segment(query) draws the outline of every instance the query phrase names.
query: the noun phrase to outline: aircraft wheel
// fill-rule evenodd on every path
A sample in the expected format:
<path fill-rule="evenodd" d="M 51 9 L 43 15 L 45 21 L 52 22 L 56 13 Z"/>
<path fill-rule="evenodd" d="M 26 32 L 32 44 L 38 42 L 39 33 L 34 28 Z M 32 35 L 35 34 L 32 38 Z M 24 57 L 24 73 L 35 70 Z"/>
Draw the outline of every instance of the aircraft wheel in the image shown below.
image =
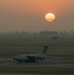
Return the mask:
<path fill-rule="evenodd" d="M 24 62 L 27 63 L 27 61 Z"/>
<path fill-rule="evenodd" d="M 36 62 L 36 60 L 31 61 L 34 62 Z"/>
<path fill-rule="evenodd" d="M 19 63 L 22 63 L 22 61 L 19 61 Z"/>

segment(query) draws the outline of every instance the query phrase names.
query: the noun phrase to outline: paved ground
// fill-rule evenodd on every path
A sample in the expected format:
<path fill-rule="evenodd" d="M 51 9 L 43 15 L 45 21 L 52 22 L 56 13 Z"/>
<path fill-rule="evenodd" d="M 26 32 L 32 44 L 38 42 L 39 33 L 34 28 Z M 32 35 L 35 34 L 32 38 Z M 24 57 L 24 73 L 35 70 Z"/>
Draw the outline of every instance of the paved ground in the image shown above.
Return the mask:
<path fill-rule="evenodd" d="M 16 73 L 14 74 L 25 74 L 23 73 L 32 74 L 74 74 L 74 59 L 63 59 L 63 57 L 57 57 L 51 56 L 53 57 L 47 58 L 43 61 L 40 61 L 36 63 L 27 63 L 21 62 L 23 63 L 18 63 L 18 62 L 13 60 L 12 58 L 8 58 L 4 59 L 5 58 L 0 58 L 0 73 L 3 74 L 7 74 L 5 73 L 9 74 L 12 73 L 12 74 Z"/>

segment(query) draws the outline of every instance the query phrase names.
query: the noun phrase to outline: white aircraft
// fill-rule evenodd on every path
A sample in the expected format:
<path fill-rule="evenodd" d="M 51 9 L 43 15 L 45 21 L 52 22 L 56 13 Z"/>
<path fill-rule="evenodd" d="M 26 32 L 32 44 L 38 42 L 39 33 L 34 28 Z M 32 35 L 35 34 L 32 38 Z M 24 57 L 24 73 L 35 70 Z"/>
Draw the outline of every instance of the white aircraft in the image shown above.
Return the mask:
<path fill-rule="evenodd" d="M 24 61 L 25 62 L 35 62 L 41 60 L 41 61 L 45 59 L 47 50 L 48 48 L 48 46 L 43 46 L 44 48 L 42 54 L 22 54 L 15 57 L 12 59 L 18 61 L 20 63 Z"/>

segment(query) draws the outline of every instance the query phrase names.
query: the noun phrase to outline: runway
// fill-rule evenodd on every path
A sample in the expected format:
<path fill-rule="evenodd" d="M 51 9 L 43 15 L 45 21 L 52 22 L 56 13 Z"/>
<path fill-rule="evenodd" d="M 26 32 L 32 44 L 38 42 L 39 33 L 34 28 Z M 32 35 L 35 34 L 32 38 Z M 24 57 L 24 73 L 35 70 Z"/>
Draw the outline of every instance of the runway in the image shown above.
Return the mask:
<path fill-rule="evenodd" d="M 24 62 L 20 63 L 16 61 L 15 61 L 11 58 L 5 58 L 7 59 L 1 58 L 0 61 L 0 73 L 3 74 L 11 74 L 9 73 L 14 74 L 52 74 L 56 73 L 63 74 L 74 74 L 74 59 L 64 59 L 61 57 L 57 58 L 59 57 L 52 57 L 51 58 L 47 58 L 43 61 L 41 61 L 34 63 L 26 63 Z"/>

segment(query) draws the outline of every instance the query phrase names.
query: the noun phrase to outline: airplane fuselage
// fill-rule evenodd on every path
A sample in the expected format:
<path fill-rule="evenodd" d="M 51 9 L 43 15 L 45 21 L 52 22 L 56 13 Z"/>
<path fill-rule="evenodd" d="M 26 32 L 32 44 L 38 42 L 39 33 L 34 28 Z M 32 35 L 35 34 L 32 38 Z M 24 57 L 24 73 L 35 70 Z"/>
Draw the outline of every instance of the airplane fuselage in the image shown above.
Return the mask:
<path fill-rule="evenodd" d="M 40 60 L 44 60 L 44 59 L 46 55 L 45 56 L 48 46 L 43 46 L 44 48 L 42 53 L 40 54 L 22 54 L 15 57 L 13 59 L 20 62 L 20 63 L 24 61 L 25 62 L 35 62 Z"/>
<path fill-rule="evenodd" d="M 21 62 L 25 61 L 23 62 L 35 62 L 40 60 L 44 60 L 45 56 L 44 54 L 22 54 L 20 55 L 19 55 L 14 58 L 13 59 L 17 61 Z"/>

